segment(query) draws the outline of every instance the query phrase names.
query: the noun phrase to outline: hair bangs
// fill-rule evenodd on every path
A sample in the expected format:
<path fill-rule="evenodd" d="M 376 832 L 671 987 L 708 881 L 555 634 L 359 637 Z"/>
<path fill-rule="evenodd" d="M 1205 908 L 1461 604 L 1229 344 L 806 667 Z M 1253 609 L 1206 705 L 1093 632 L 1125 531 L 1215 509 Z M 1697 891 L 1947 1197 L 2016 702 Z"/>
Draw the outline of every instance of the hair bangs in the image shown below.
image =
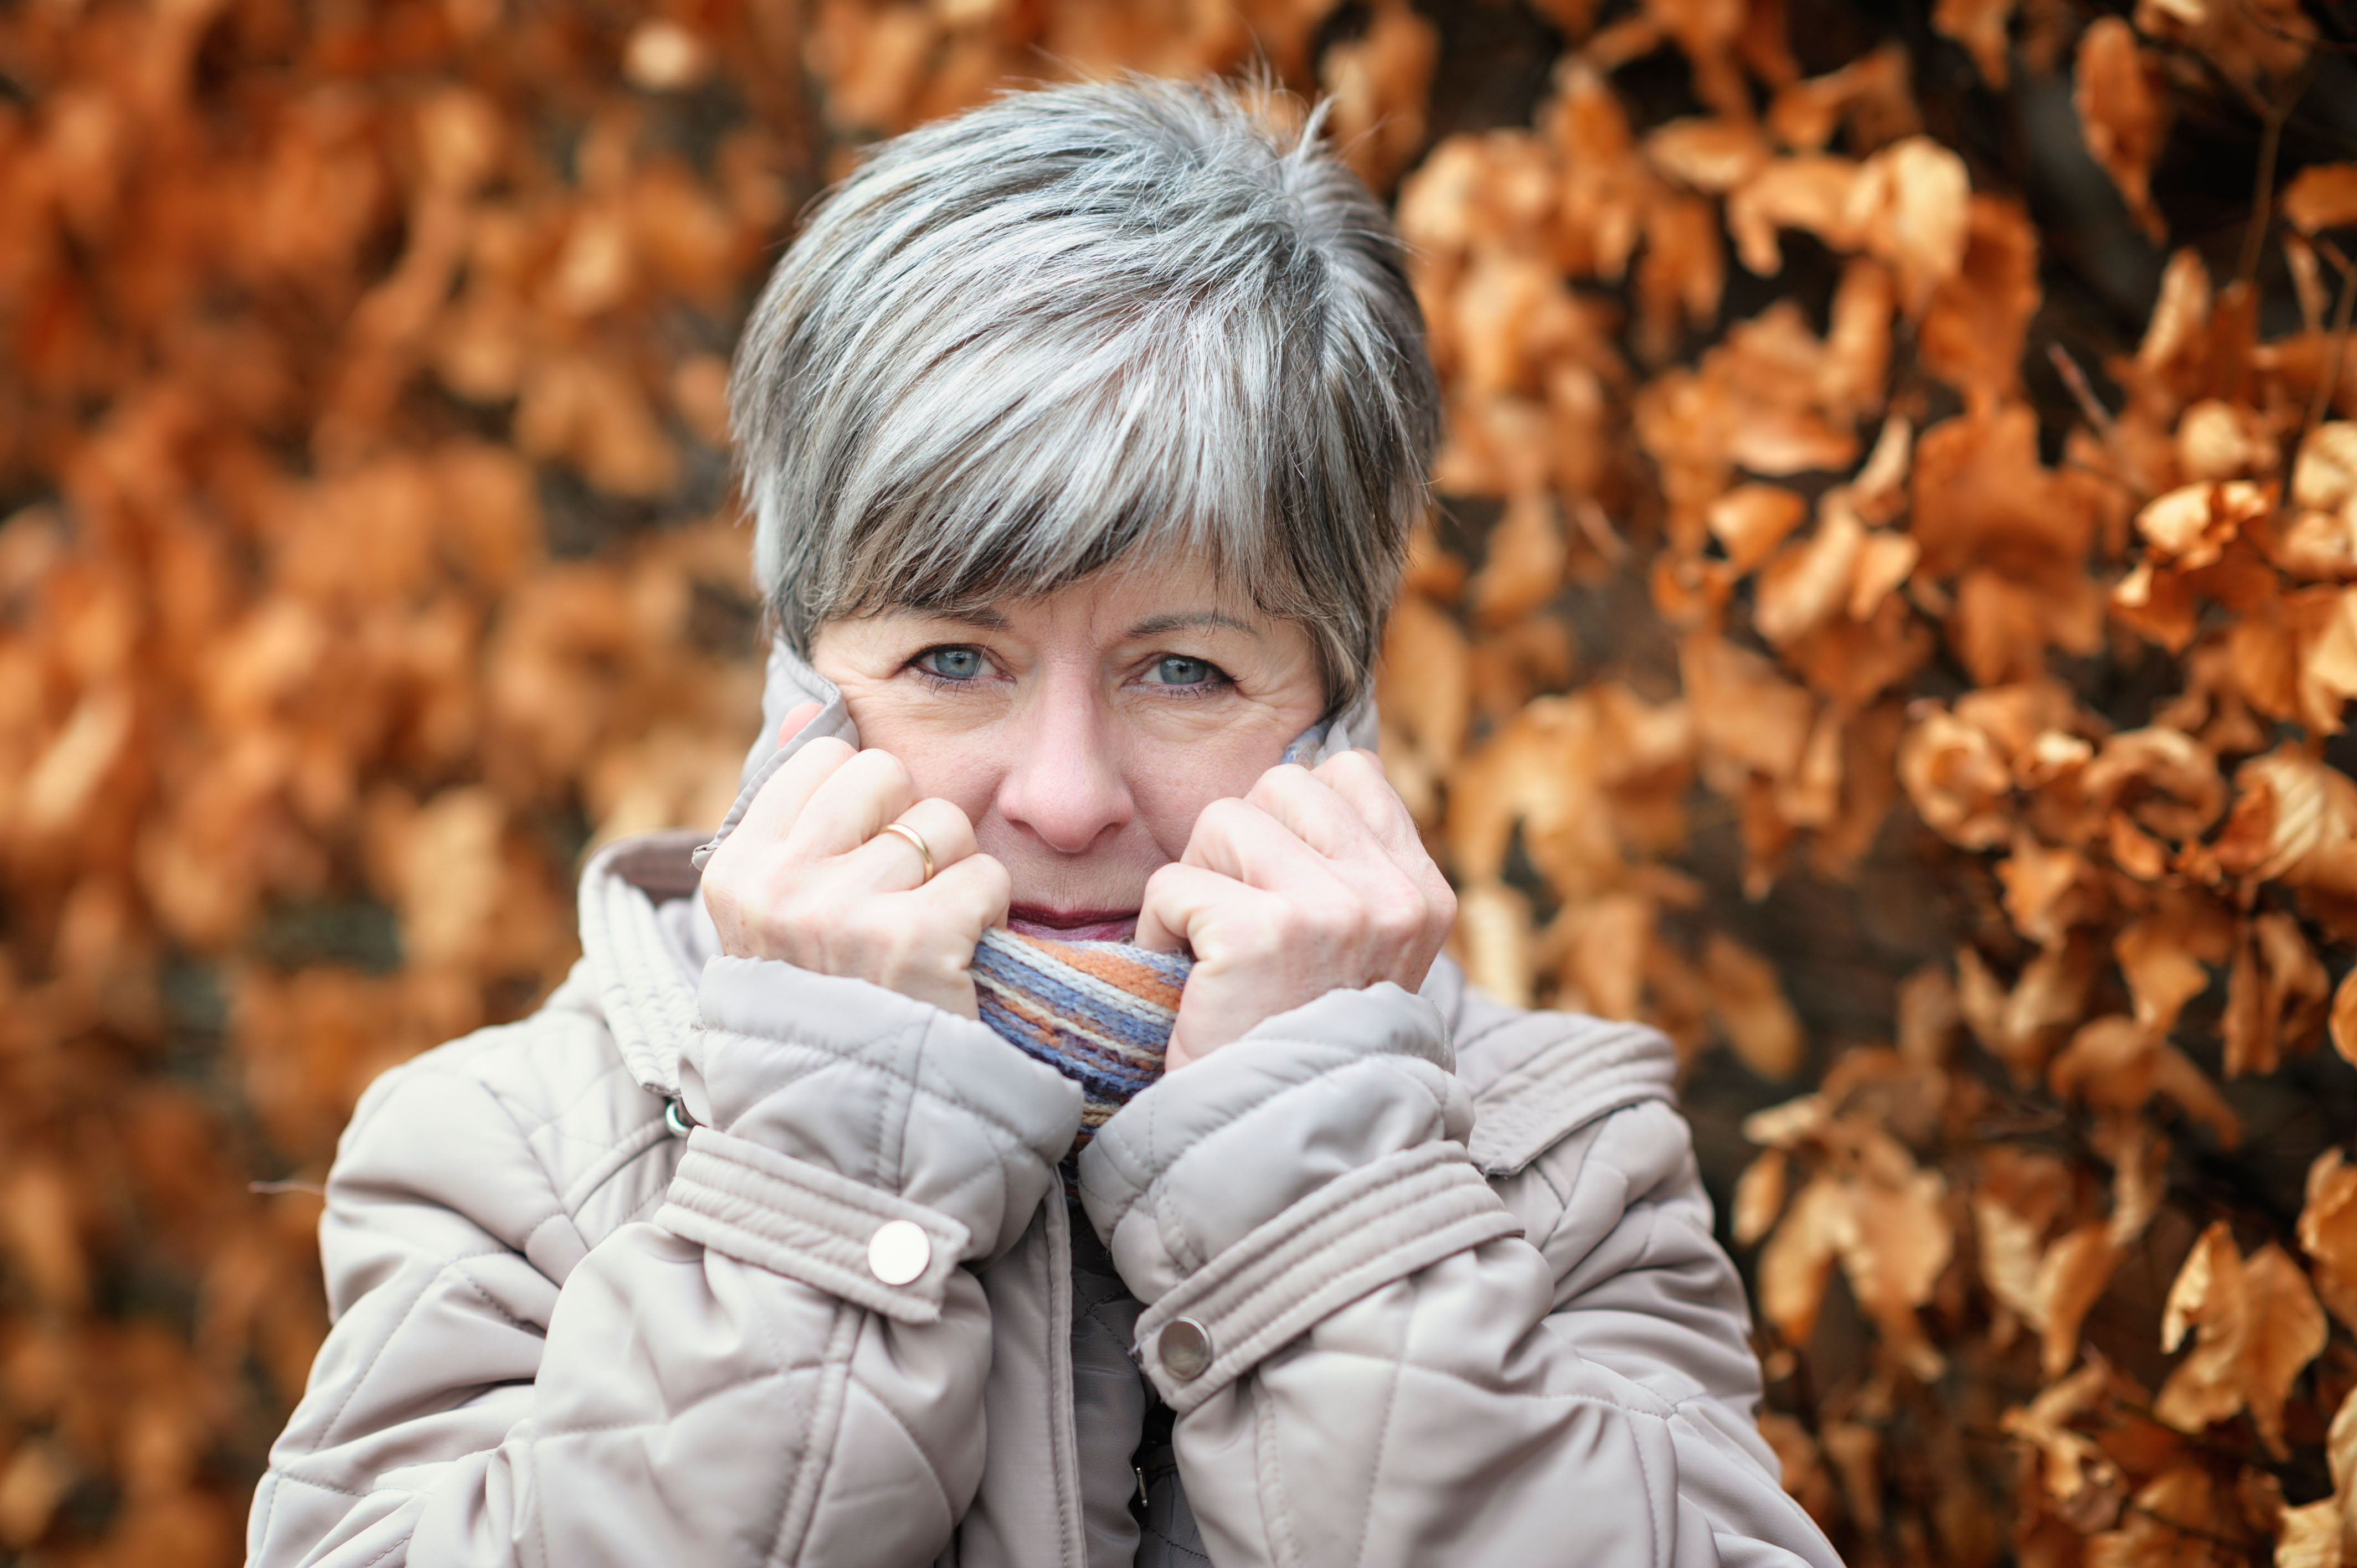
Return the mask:
<path fill-rule="evenodd" d="M 1058 589 L 1126 560 L 1197 559 L 1260 608 L 1312 631 L 1338 707 L 1365 686 L 1437 432 L 1437 393 L 1399 248 L 1380 205 L 1302 129 L 1273 125 L 1248 97 L 1225 89 L 1135 79 L 1014 94 L 885 144 L 819 207 L 776 271 L 748 326 L 730 389 L 747 492 L 757 516 L 756 564 L 785 636 L 805 650 L 819 624 L 896 606 L 952 611 Z"/>
<path fill-rule="evenodd" d="M 1264 477 L 1253 438 L 1263 419 L 1246 396 L 1256 377 L 1235 374 L 1233 342 L 1217 348 L 1177 310 L 1153 310 L 1103 329 L 1091 350 L 1072 352 L 1087 325 L 1034 321 L 1002 343 L 967 343 L 907 382 L 901 400 L 870 430 L 841 491 L 844 585 L 833 597 L 839 613 L 858 615 L 892 606 L 963 611 L 1003 598 L 1049 593 L 1086 578 L 1125 558 L 1197 560 L 1271 614 L 1298 613 L 1302 606 L 1291 563 L 1273 544 L 1281 532 L 1280 497 Z"/>

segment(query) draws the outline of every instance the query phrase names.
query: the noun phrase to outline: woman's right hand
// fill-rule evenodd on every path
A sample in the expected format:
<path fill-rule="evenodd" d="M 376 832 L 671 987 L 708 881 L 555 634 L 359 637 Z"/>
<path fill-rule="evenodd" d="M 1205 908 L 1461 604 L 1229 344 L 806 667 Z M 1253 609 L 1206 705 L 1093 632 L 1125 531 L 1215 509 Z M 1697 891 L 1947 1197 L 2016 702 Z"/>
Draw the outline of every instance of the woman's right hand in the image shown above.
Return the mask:
<path fill-rule="evenodd" d="M 1010 894 L 1009 875 L 999 861 L 978 853 L 972 823 L 960 808 L 942 799 L 917 800 L 909 772 L 896 757 L 827 736 L 809 744 L 767 781 L 737 828 L 711 856 L 702 875 L 702 893 L 727 956 L 780 960 L 813 972 L 866 981 L 970 1018 L 978 1015 L 970 964 L 982 933 L 1005 918 Z M 934 875 L 926 881 L 920 852 L 903 837 L 882 830 L 896 820 L 920 836 L 933 856 Z"/>

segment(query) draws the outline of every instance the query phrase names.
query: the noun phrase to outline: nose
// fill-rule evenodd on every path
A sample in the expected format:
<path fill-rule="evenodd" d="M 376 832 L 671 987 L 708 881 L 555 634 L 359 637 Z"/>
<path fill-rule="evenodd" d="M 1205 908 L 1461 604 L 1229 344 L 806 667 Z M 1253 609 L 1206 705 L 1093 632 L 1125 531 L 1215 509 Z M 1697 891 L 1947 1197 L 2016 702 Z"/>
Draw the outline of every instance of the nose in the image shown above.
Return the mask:
<path fill-rule="evenodd" d="M 1105 711 L 1092 682 L 1084 678 L 1049 679 L 1035 692 L 1014 735 L 1016 759 L 1002 779 L 996 804 L 1003 818 L 1062 854 L 1078 855 L 1114 837 L 1133 819 L 1135 805 L 1119 761 L 1114 716 Z"/>

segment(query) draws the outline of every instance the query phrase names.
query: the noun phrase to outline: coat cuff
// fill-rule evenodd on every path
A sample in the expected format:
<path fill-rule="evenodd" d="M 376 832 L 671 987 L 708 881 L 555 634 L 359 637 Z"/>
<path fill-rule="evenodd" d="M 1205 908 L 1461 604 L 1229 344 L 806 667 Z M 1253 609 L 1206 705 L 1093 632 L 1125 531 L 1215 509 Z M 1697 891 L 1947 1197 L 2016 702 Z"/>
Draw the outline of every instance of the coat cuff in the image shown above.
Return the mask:
<path fill-rule="evenodd" d="M 1457 1144 L 1439 1142 L 1402 1151 L 1335 1180 L 1254 1231 L 1157 1300 L 1137 1321 L 1139 1361 L 1167 1404 L 1182 1417 L 1338 1309 L 1461 1251 L 1523 1231 Z"/>
<path fill-rule="evenodd" d="M 1055 1167 L 1076 1134 L 1082 1108 L 1079 1087 L 974 1022 L 863 982 L 820 975 L 773 961 L 720 958 L 706 964 L 698 996 L 699 1019 L 681 1054 L 680 1088 L 688 1116 L 719 1134 L 785 1163 L 754 1165 L 734 1154 L 729 1202 L 749 1202 L 754 1190 L 777 1196 L 759 1180 L 802 1167 L 901 1200 L 963 1229 L 959 1251 L 968 1262 L 996 1256 L 1018 1238 L 1055 1179 Z"/>
<path fill-rule="evenodd" d="M 948 1280 L 972 1239 L 966 1226 L 924 1206 L 909 1202 L 742 1139 L 699 1126 L 693 1133 L 656 1221 L 674 1233 L 731 1257 L 771 1271 L 906 1324 L 929 1324 L 940 1320 Z"/>

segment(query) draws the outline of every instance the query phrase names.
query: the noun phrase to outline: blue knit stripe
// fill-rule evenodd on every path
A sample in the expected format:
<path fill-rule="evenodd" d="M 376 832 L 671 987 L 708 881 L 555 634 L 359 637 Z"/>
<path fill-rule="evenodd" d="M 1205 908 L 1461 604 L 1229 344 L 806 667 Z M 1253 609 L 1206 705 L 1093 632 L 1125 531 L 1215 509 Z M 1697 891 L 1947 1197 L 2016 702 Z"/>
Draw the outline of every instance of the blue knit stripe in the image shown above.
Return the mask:
<path fill-rule="evenodd" d="M 1192 962 L 1184 956 L 1108 943 L 1045 944 L 994 928 L 977 946 L 973 967 L 980 1021 L 1019 1049 L 1079 1082 L 1085 1096 L 1081 1143 L 1132 1097 L 1158 1079 L 1176 1013 L 1158 997 L 1137 994 L 1116 982 L 1125 973 L 1157 992 L 1182 987 Z M 1060 956 L 1058 949 L 1107 961 L 1086 972 Z"/>
<path fill-rule="evenodd" d="M 1085 996 L 1103 1008 L 1124 1014 L 1166 1015 L 1170 1011 L 1156 1001 L 1061 961 L 1048 944 L 1016 936 L 996 927 L 985 933 L 976 950 L 975 964 L 1006 973 L 1017 971 L 1034 974 Z M 1084 955 L 1106 955 L 1118 966 L 1144 971 L 1174 989 L 1181 987 L 1193 964 L 1184 954 L 1151 951 L 1125 944 L 1107 942 L 1067 942 L 1054 945 Z"/>
<path fill-rule="evenodd" d="M 986 944 L 977 949 L 974 968 L 977 976 L 986 976 L 1015 993 L 1032 996 L 1060 1015 L 1084 1021 L 1102 1030 L 1151 1045 L 1166 1039 L 1176 1015 L 1146 1000 L 1115 991 L 1097 979 L 1060 963 L 1044 954 L 1019 962 L 1006 953 Z"/>

